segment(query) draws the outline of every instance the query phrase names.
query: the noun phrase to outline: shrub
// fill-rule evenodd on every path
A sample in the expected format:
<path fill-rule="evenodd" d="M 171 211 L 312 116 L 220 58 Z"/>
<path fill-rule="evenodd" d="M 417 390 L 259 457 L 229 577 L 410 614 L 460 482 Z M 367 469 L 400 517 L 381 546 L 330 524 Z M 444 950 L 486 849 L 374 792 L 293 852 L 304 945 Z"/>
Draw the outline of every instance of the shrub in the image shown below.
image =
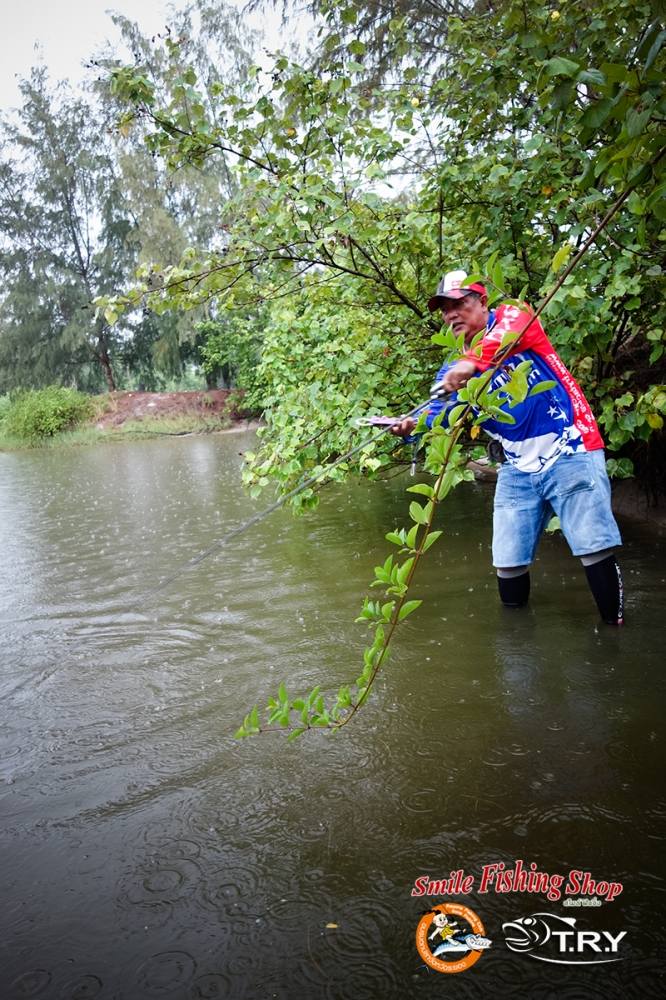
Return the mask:
<path fill-rule="evenodd" d="M 35 443 L 72 427 L 91 414 L 92 406 L 89 398 L 78 391 L 58 386 L 51 386 L 43 389 L 23 391 L 12 397 L 9 405 L 4 412 L 4 429 L 6 433 L 23 441 Z"/>

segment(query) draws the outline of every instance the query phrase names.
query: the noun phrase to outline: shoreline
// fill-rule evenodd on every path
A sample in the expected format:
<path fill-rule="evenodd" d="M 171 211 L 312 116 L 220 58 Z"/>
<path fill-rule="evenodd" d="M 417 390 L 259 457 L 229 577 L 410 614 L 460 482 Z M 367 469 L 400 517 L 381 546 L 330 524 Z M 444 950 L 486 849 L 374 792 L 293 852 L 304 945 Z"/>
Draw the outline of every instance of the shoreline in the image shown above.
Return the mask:
<path fill-rule="evenodd" d="M 103 445 L 164 437 L 184 437 L 241 433 L 257 430 L 263 422 L 256 418 L 242 418 L 233 421 L 229 426 L 212 426 L 207 423 L 181 430 L 164 429 L 169 422 L 165 420 L 154 420 L 157 426 L 151 427 L 152 420 L 131 422 L 130 426 L 118 425 L 112 429 L 104 428 L 92 423 L 70 430 L 61 432 L 37 442 L 31 443 L 8 438 L 0 439 L 0 454 L 33 451 L 50 450 L 59 448 L 92 446 L 99 444 Z"/>
<path fill-rule="evenodd" d="M 265 423 L 258 417 L 229 417 L 229 426 L 220 426 L 220 416 L 196 413 L 189 409 L 163 416 L 153 415 L 129 416 L 126 420 L 105 424 L 97 417 L 84 425 L 32 444 L 0 437 L 0 454 L 67 447 L 77 447 L 170 437 L 186 437 L 215 434 L 237 434 L 255 431 Z M 616 515 L 647 526 L 660 532 L 666 531 L 666 505 L 662 502 L 652 503 L 647 493 L 634 478 L 612 481 L 612 507 Z M 478 482 L 495 483 L 497 470 L 486 461 L 470 460 L 467 465 Z M 140 394 L 144 396 L 185 396 L 191 394 Z M 183 423 L 191 425 L 181 429 L 174 429 Z M 128 399 L 139 394 L 127 393 Z"/>

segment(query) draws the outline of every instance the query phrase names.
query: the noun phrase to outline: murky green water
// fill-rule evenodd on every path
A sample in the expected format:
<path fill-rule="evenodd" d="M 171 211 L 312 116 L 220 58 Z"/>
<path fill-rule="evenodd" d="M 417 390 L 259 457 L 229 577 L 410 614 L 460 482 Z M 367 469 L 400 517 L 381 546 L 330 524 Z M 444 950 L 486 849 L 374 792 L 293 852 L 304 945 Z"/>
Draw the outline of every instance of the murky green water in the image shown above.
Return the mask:
<path fill-rule="evenodd" d="M 290 746 L 273 736 L 236 743 L 230 737 L 246 711 L 287 679 L 293 691 L 336 686 L 357 676 L 364 633 L 354 621 L 375 564 L 388 553 L 383 533 L 405 521 L 404 480 L 329 489 L 317 514 L 302 521 L 281 510 L 141 608 L 140 595 L 255 510 L 238 485 L 239 452 L 251 445 L 249 435 L 225 435 L 53 452 L 0 455 L 0 534 L 2 630 L 0 807 L 2 818 L 1 996 L 64 998 L 333 998 L 528 997 L 642 998 L 660 995 L 664 915 L 664 544 L 652 534 L 624 524 L 628 627 L 599 631 L 582 570 L 559 538 L 545 538 L 533 578 L 533 603 L 528 612 L 509 614 L 498 607 L 489 562 L 491 486 L 467 485 L 445 504 L 445 536 L 429 556 L 415 589 L 426 603 L 406 624 L 375 695 L 353 725 L 334 738 L 317 735 Z M 450 976 L 428 969 L 415 950 L 418 919 L 444 896 L 411 897 L 416 877 L 444 878 L 458 868 L 475 877 L 471 893 L 454 897 L 478 913 L 493 944 L 471 970 Z M 626 933 L 614 963 L 587 966 L 551 963 L 507 949 L 501 923 L 540 912 L 576 918 L 580 929 Z M 567 908 L 541 894 L 478 892 L 483 865 L 519 860 L 549 874 L 581 870 L 624 885 L 619 898 L 596 908 Z"/>

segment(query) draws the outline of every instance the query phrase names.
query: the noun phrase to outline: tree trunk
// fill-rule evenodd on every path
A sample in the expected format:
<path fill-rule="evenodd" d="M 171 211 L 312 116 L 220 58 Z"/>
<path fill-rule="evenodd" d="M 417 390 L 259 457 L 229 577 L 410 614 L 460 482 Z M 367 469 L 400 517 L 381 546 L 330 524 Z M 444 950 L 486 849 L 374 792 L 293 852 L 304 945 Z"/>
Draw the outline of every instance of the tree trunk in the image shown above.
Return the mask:
<path fill-rule="evenodd" d="M 99 329 L 97 337 L 97 350 L 95 355 L 101 366 L 106 380 L 109 392 L 114 392 L 117 388 L 112 370 L 104 329 Z"/>

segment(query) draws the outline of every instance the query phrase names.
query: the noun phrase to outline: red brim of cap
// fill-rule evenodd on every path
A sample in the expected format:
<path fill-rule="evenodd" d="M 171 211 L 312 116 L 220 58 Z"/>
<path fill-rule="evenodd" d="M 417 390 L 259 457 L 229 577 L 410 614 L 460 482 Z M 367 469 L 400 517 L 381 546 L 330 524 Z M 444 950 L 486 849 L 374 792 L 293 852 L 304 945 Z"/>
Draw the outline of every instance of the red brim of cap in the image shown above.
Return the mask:
<path fill-rule="evenodd" d="M 478 282 L 471 285 L 451 290 L 444 295 L 437 295 L 431 298 L 428 302 L 428 308 L 431 313 L 442 307 L 447 300 L 459 300 L 465 297 L 471 292 L 476 292 L 483 295 L 487 294 L 486 288 Z"/>

